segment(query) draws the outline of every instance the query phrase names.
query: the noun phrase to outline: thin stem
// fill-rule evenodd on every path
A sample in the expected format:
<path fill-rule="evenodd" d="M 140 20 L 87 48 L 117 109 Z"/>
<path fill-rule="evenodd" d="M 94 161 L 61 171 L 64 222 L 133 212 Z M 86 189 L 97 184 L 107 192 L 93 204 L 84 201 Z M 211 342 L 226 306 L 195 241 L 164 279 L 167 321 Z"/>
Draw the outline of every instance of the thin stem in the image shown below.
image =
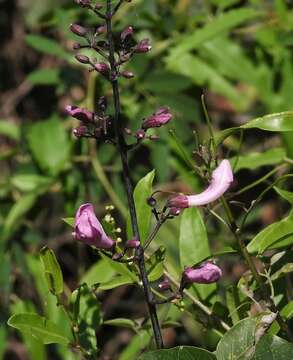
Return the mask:
<path fill-rule="evenodd" d="M 290 330 L 280 315 L 273 300 L 267 290 L 265 283 L 262 278 L 258 271 L 254 262 L 246 247 L 245 243 L 243 239 L 240 235 L 240 230 L 237 226 L 233 215 L 228 202 L 223 196 L 221 200 L 229 221 L 230 225 L 230 229 L 236 240 L 239 245 L 241 253 L 245 259 L 250 270 L 259 287 L 261 294 L 262 298 L 265 299 L 271 310 L 277 314 L 277 318 L 276 319 L 280 327 L 284 333 L 286 333 L 289 339 L 292 340 L 292 335 Z"/>
<path fill-rule="evenodd" d="M 107 34 L 109 46 L 109 58 L 111 70 L 110 80 L 112 84 L 115 114 L 114 115 L 114 123 L 115 133 L 117 141 L 117 145 L 122 164 L 122 172 L 126 190 L 133 234 L 136 239 L 140 241 L 140 237 L 133 193 L 133 188 L 130 176 L 127 153 L 128 149 L 127 145 L 125 141 L 120 117 L 121 113 L 120 98 L 118 82 L 118 71 L 115 59 L 115 51 L 112 28 L 112 11 L 111 0 L 107 0 L 107 13 L 106 18 Z M 163 343 L 156 307 L 153 300 L 153 296 L 147 275 L 144 256 L 144 250 L 141 245 L 136 249 L 135 254 L 143 286 L 145 297 L 148 307 L 157 348 L 163 348 Z"/>

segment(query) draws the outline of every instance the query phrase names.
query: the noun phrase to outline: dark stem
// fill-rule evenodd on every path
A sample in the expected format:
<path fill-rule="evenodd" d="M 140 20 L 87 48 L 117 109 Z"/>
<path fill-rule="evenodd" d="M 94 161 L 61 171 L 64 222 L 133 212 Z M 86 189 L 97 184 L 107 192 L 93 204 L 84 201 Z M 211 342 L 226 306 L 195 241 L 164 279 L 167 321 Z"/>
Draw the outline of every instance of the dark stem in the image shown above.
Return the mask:
<path fill-rule="evenodd" d="M 118 77 L 118 72 L 115 57 L 115 50 L 112 29 L 112 9 L 111 4 L 112 0 L 107 0 L 107 11 L 106 18 L 107 32 L 109 47 L 109 58 L 111 70 L 111 74 L 110 78 L 112 85 L 113 92 L 115 113 L 114 116 L 114 125 L 118 150 L 121 158 L 123 173 L 123 177 L 127 194 L 128 203 L 132 227 L 134 237 L 140 241 L 140 237 L 136 212 L 133 194 L 133 190 L 128 163 L 127 153 L 128 149 L 127 145 L 125 141 L 122 126 L 120 119 L 121 110 L 119 89 L 117 75 Z M 140 245 L 136 250 L 136 256 L 144 291 L 145 297 L 148 306 L 157 349 L 163 348 L 163 342 L 154 299 L 148 279 L 145 265 L 144 250 Z"/>

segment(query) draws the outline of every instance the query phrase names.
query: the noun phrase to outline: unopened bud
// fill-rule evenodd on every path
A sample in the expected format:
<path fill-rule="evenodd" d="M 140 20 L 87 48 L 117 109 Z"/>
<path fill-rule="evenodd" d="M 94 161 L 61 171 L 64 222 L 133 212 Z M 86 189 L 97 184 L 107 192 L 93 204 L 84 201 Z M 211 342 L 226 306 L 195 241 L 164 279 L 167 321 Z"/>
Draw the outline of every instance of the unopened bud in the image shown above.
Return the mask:
<path fill-rule="evenodd" d="M 155 207 L 157 202 L 155 198 L 153 197 L 149 197 L 147 200 L 147 204 L 152 207 Z"/>
<path fill-rule="evenodd" d="M 165 278 L 163 281 L 158 284 L 158 286 L 161 291 L 165 291 L 170 289 L 170 282 L 168 278 Z"/>
<path fill-rule="evenodd" d="M 105 75 L 109 73 L 109 69 L 110 69 L 108 64 L 101 62 L 103 63 L 98 63 L 94 65 L 96 66 L 94 66 L 97 71 L 102 74 Z"/>
<path fill-rule="evenodd" d="M 129 240 L 125 243 L 125 247 L 128 248 L 136 248 L 140 245 L 140 241 L 136 239 L 131 239 L 133 240 Z"/>
<path fill-rule="evenodd" d="M 183 273 L 183 280 L 187 283 L 193 283 L 208 284 L 213 283 L 218 281 L 222 275 L 222 271 L 221 270 L 218 266 L 211 262 L 208 261 L 203 263 L 195 268 L 189 267 L 185 268 L 185 269 Z"/>
<path fill-rule="evenodd" d="M 74 43 L 73 45 L 73 49 L 76 50 L 80 49 L 81 48 L 81 44 L 79 43 Z"/>
<path fill-rule="evenodd" d="M 95 10 L 99 10 L 103 8 L 103 5 L 101 3 L 97 3 L 95 6 Z"/>
<path fill-rule="evenodd" d="M 167 107 L 161 107 L 152 115 L 144 120 L 142 124 L 142 128 L 146 130 L 150 128 L 160 127 L 161 126 L 166 124 L 172 119 L 172 115 Z"/>
<path fill-rule="evenodd" d="M 134 31 L 132 26 L 129 26 L 123 30 L 121 34 L 121 40 L 124 41 L 127 37 L 132 35 Z"/>
<path fill-rule="evenodd" d="M 102 26 L 97 27 L 96 32 L 96 34 L 100 35 L 101 34 L 105 33 L 106 31 L 106 26 L 102 25 Z"/>
<path fill-rule="evenodd" d="M 91 7 L 91 3 L 90 0 L 75 0 L 75 2 L 79 5 L 83 7 Z"/>
<path fill-rule="evenodd" d="M 142 129 L 140 129 L 136 132 L 135 137 L 139 140 L 141 140 L 145 138 L 145 131 Z"/>
<path fill-rule="evenodd" d="M 180 214 L 181 210 L 181 209 L 175 207 L 171 207 L 169 211 L 169 214 L 173 216 L 178 216 Z"/>
<path fill-rule="evenodd" d="M 130 71 L 124 71 L 119 74 L 125 78 L 130 79 L 134 77 L 134 73 Z"/>
<path fill-rule="evenodd" d="M 77 61 L 83 64 L 89 64 L 90 62 L 90 60 L 88 56 L 82 55 L 76 55 L 75 58 Z"/>
<path fill-rule="evenodd" d="M 151 48 L 150 40 L 148 39 L 144 39 L 142 40 L 135 46 L 134 51 L 136 53 L 146 53 L 150 51 L 152 47 Z"/>
<path fill-rule="evenodd" d="M 78 128 L 73 129 L 73 133 L 75 137 L 79 138 L 84 137 L 87 133 L 88 129 L 87 131 L 87 127 L 82 125 L 83 126 L 76 127 Z"/>
<path fill-rule="evenodd" d="M 114 261 L 120 260 L 123 256 L 123 253 L 117 253 L 113 255 L 112 258 Z"/>
<path fill-rule="evenodd" d="M 71 24 L 70 27 L 71 32 L 78 36 L 82 37 L 86 36 L 87 32 L 87 30 L 83 27 L 77 24 Z"/>

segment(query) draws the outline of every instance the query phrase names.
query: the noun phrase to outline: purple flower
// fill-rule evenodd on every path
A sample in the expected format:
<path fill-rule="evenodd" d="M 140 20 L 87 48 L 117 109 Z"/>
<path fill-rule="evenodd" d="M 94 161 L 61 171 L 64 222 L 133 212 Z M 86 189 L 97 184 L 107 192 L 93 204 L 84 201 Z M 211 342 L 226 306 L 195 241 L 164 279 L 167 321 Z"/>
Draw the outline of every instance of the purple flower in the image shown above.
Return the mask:
<path fill-rule="evenodd" d="M 158 284 L 158 286 L 161 291 L 165 291 L 170 289 L 171 288 L 170 286 L 170 282 L 168 278 L 164 278 L 164 280 Z"/>
<path fill-rule="evenodd" d="M 132 35 L 134 31 L 132 26 L 129 26 L 123 30 L 121 34 L 121 40 L 124 41 L 127 37 Z"/>
<path fill-rule="evenodd" d="M 73 129 L 73 133 L 75 137 L 80 138 L 86 136 L 88 132 L 88 130 L 86 126 L 83 125 Z"/>
<path fill-rule="evenodd" d="M 83 27 L 77 24 L 71 24 L 70 27 L 71 32 L 78 36 L 83 37 L 85 37 L 87 33 L 87 30 Z"/>
<path fill-rule="evenodd" d="M 103 62 L 95 64 L 95 66 L 94 66 L 96 70 L 100 73 L 104 75 L 109 73 L 109 65 Z"/>
<path fill-rule="evenodd" d="M 134 51 L 136 53 L 146 53 L 150 51 L 152 47 L 149 39 L 143 39 L 135 46 Z"/>
<path fill-rule="evenodd" d="M 90 60 L 88 56 L 83 55 L 79 54 L 78 53 L 75 57 L 75 59 L 79 62 L 83 64 L 90 64 Z"/>
<path fill-rule="evenodd" d="M 86 109 L 75 106 L 68 105 L 65 109 L 68 115 L 72 116 L 72 117 L 77 119 L 85 123 L 93 122 L 94 120 L 94 113 Z"/>
<path fill-rule="evenodd" d="M 169 207 L 184 208 L 195 206 L 200 206 L 208 204 L 216 200 L 222 196 L 229 188 L 233 180 L 233 174 L 231 166 L 229 160 L 224 159 L 221 163 L 212 173 L 212 179 L 207 189 L 200 193 L 195 195 L 185 196 L 187 195 L 179 195 L 169 199 L 168 204 Z"/>
<path fill-rule="evenodd" d="M 145 119 L 144 120 L 142 124 L 142 128 L 146 130 L 147 129 L 152 128 L 159 127 L 166 124 L 172 119 L 172 115 L 167 107 L 161 107 L 151 116 Z"/>
<path fill-rule="evenodd" d="M 205 262 L 195 268 L 189 267 L 185 268 L 184 272 L 183 273 L 183 280 L 187 283 L 191 283 L 208 284 L 213 283 L 218 281 L 222 275 L 222 271 L 221 270 L 218 266 L 211 262 Z"/>
<path fill-rule="evenodd" d="M 108 237 L 99 221 L 95 215 L 93 205 L 89 203 L 87 203 L 80 206 L 76 214 L 75 221 L 75 231 L 73 235 L 75 239 L 84 243 L 91 246 L 95 246 L 97 248 L 107 249 L 111 249 L 115 245 L 115 241 Z"/>
<path fill-rule="evenodd" d="M 134 239 L 128 240 L 125 244 L 125 248 L 136 248 L 140 245 L 140 241 L 135 238 Z"/>

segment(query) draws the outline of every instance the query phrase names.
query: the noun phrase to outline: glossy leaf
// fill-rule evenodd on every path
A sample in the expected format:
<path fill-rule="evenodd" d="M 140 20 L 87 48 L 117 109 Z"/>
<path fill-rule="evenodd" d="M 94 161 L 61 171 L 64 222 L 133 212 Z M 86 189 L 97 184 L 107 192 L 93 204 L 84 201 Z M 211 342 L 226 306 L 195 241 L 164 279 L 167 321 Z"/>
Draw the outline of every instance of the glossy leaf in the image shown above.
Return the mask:
<path fill-rule="evenodd" d="M 33 313 L 19 313 L 21 314 L 16 314 L 10 317 L 7 324 L 23 332 L 29 333 L 32 336 L 36 338 L 41 342 L 45 344 L 57 343 L 64 345 L 68 345 L 71 340 L 65 336 L 55 323 L 37 314 Z"/>
<path fill-rule="evenodd" d="M 275 186 L 274 189 L 282 198 L 286 200 L 292 205 L 293 205 L 293 192 L 281 189 L 280 188 Z"/>
<path fill-rule="evenodd" d="M 206 350 L 190 346 L 180 346 L 175 348 L 166 350 L 159 350 L 150 352 L 143 355 L 138 359 L 140 360 L 192 360 L 216 360 L 216 356 L 212 353 Z"/>
<path fill-rule="evenodd" d="M 47 282 L 49 289 L 54 295 L 58 295 L 62 293 L 63 291 L 63 277 L 61 269 L 59 264 L 54 253 L 51 249 L 50 249 L 46 247 L 42 248 L 40 252 L 40 256 L 44 269 Z"/>
<path fill-rule="evenodd" d="M 265 335 L 260 341 L 257 345 L 255 355 L 251 360 L 289 360 L 293 359 L 293 344 L 279 337 L 275 336 Z"/>
<path fill-rule="evenodd" d="M 284 132 L 293 131 L 293 111 L 286 111 L 288 112 L 283 112 L 272 114 L 266 115 L 262 117 L 257 118 L 250 121 L 244 125 L 240 127 L 246 129 L 252 128 L 256 128 L 268 131 L 280 132 Z"/>
<path fill-rule="evenodd" d="M 155 173 L 153 169 L 151 172 L 150 172 L 138 182 L 134 190 L 134 198 L 136 207 L 138 223 L 141 239 L 142 244 L 148 235 L 149 231 L 152 213 L 151 212 L 151 207 L 147 204 L 147 200 L 150 196 L 152 192 L 152 184 L 154 179 Z M 128 237 L 132 236 L 131 225 L 130 220 L 130 216 L 128 216 L 127 221 Z"/>
<path fill-rule="evenodd" d="M 266 249 L 273 248 L 280 248 L 290 246 L 293 242 L 293 211 L 289 215 L 289 216 L 280 221 L 274 223 L 268 226 L 254 237 L 248 245 L 247 248 L 250 253 L 254 253 L 256 252 L 262 254 Z"/>
<path fill-rule="evenodd" d="M 28 136 L 28 140 L 31 151 L 38 164 L 43 170 L 52 175 L 55 175 L 63 169 L 69 159 L 70 151 L 70 143 L 65 129 L 60 119 L 55 117 L 48 120 L 36 123 L 31 127 Z"/>
<path fill-rule="evenodd" d="M 248 169 L 253 170 L 258 168 L 262 166 L 273 165 L 277 164 L 283 161 L 283 160 L 286 155 L 286 151 L 282 148 L 274 148 L 264 152 L 258 153 L 254 152 L 244 155 L 237 157 L 239 158 L 234 157 L 229 160 L 233 166 L 236 161 L 236 167 L 233 172 L 236 172 L 242 169 Z"/>

